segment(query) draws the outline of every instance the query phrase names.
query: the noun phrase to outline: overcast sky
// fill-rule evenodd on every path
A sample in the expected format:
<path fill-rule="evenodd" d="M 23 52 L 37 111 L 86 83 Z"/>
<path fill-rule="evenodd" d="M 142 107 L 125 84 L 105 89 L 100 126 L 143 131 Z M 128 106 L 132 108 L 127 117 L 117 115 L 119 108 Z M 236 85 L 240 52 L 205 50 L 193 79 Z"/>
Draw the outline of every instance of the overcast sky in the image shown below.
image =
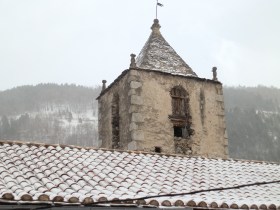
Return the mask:
<path fill-rule="evenodd" d="M 102 79 L 107 79 L 109 84 L 124 70 L 128 68 L 131 53 L 138 54 L 144 45 L 151 31 L 150 27 L 155 17 L 155 0 L 0 0 L 0 91 L 21 85 L 44 83 L 72 83 L 89 86 L 100 85 Z M 280 87 L 280 0 L 160 0 L 164 7 L 159 8 L 159 16 L 162 34 L 169 43 L 200 77 L 207 78 L 212 78 L 211 67 L 218 66 L 218 78 L 224 85 L 243 85 L 250 86 L 263 85 Z"/>

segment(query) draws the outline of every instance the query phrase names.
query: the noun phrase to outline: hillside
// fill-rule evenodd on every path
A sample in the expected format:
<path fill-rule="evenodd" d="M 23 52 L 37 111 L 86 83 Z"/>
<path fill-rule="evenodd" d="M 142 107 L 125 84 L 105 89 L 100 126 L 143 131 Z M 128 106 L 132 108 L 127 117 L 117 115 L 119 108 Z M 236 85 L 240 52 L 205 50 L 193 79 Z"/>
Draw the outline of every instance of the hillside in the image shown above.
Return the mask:
<path fill-rule="evenodd" d="M 0 139 L 20 140 L 24 140 L 51 143 L 70 144 L 85 146 L 97 146 L 97 103 L 95 99 L 100 92 L 100 88 L 91 88 L 80 86 L 64 84 L 65 85 L 49 84 L 41 84 L 34 86 L 23 86 L 0 92 L 0 116 L 2 116 L 0 126 Z"/>
<path fill-rule="evenodd" d="M 225 87 L 224 92 L 226 111 L 227 128 L 229 140 L 229 150 L 231 158 L 237 158 L 261 160 L 272 161 L 280 161 L 280 90 L 276 88 L 271 88 L 260 86 L 254 88 L 250 87 Z"/>
<path fill-rule="evenodd" d="M 0 92 L 0 139 L 18 140 L 22 140 L 51 143 L 70 144 L 85 146 L 97 146 L 97 103 L 95 99 L 100 92 L 100 87 L 92 88 L 66 84 L 62 85 L 52 84 L 41 84 L 34 86 L 23 86 Z M 280 90 L 276 88 L 260 87 L 225 87 L 224 90 L 226 113 L 227 128 L 229 139 L 229 149 L 230 157 L 241 159 L 250 159 L 272 161 L 280 161 Z"/>

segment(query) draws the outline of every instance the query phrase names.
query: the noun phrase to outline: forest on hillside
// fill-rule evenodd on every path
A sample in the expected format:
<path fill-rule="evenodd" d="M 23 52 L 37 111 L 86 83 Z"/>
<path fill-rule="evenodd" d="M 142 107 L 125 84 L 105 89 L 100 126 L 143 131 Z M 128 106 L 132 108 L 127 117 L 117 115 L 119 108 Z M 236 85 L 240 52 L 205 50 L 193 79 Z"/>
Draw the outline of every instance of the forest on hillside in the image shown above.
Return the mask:
<path fill-rule="evenodd" d="M 257 87 L 224 87 L 224 93 L 226 112 L 227 129 L 229 140 L 229 147 L 230 157 L 235 158 L 275 161 L 280 162 L 280 89 L 269 87 L 259 86 Z"/>
<path fill-rule="evenodd" d="M 100 92 L 100 87 L 93 88 L 82 86 L 78 86 L 74 84 L 63 84 L 59 85 L 51 83 L 47 84 L 39 84 L 35 86 L 30 85 L 22 86 L 11 89 L 4 91 L 0 91 L 0 116 L 5 115 L 17 115 L 22 113 L 36 111 L 40 110 L 41 106 L 46 106 L 47 109 L 52 109 L 52 105 L 60 104 L 64 104 L 66 103 L 71 104 L 75 109 L 75 104 L 78 104 L 77 109 L 79 109 L 81 105 L 87 105 L 92 102 L 92 106 L 96 106 L 96 102 L 95 98 Z"/>
<path fill-rule="evenodd" d="M 0 139 L 17 140 L 40 142 L 62 144 L 69 144 L 85 146 L 97 146 L 97 102 L 95 99 L 100 92 L 100 87 L 92 88 L 66 84 L 61 85 L 53 84 L 40 84 L 35 86 L 23 86 L 0 92 L 0 114 L 1 118 L 0 125 Z"/>
<path fill-rule="evenodd" d="M 86 146 L 97 146 L 97 122 L 97 103 L 95 99 L 100 93 L 100 87 L 88 87 L 65 84 L 60 85 L 54 84 L 41 84 L 34 86 L 23 86 L 4 91 L 0 91 L 0 140 L 16 140 L 77 145 Z M 280 161 L 280 89 L 269 87 L 257 86 L 259 87 L 224 87 L 224 94 L 225 100 L 227 128 L 229 140 L 229 151 L 230 157 L 240 159 L 248 159 L 272 161 Z"/>

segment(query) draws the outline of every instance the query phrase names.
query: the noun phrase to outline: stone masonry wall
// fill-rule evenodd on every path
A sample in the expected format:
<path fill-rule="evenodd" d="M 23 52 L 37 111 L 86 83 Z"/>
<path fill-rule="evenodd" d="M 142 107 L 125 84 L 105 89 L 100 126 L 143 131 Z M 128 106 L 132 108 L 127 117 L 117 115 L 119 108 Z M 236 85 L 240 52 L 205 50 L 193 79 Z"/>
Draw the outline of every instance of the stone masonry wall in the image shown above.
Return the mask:
<path fill-rule="evenodd" d="M 98 103 L 98 118 L 99 140 L 99 147 L 106 148 L 112 148 L 112 103 L 114 95 L 118 93 L 119 99 L 119 129 L 120 149 L 127 149 L 127 145 L 130 138 L 130 134 L 127 128 L 129 127 L 129 120 L 130 120 L 127 116 L 127 111 L 129 108 L 128 96 L 127 95 L 129 89 L 127 81 L 129 75 L 126 75 L 118 81 L 99 98 Z"/>
<path fill-rule="evenodd" d="M 143 114 L 141 112 L 143 111 L 143 107 L 142 88 L 143 84 L 140 77 L 139 71 L 135 70 L 130 70 L 128 80 L 129 84 L 129 88 L 130 88 L 128 93 L 130 106 L 129 111 L 129 115 L 130 123 L 129 127 L 130 137 L 130 141 L 128 142 L 127 149 L 130 150 L 142 150 L 143 148 L 141 144 L 138 143 L 144 141 L 144 134 L 140 127 L 143 126 L 144 122 Z"/>
<path fill-rule="evenodd" d="M 111 105 L 114 93 L 118 93 L 120 101 L 120 133 L 121 149 L 136 150 L 155 152 L 155 147 L 160 147 L 163 153 L 183 153 L 189 155 L 199 155 L 209 157 L 215 157 L 228 158 L 228 146 L 225 123 L 222 85 L 217 82 L 206 80 L 199 80 L 194 78 L 177 76 L 153 71 L 135 70 L 131 69 L 125 75 L 100 97 L 99 102 L 99 140 L 102 142 L 101 147 L 112 148 Z M 188 139 L 174 138 L 173 124 L 169 118 L 172 113 L 172 108 L 170 90 L 174 87 L 180 85 L 189 93 L 189 105 L 191 117 L 191 128 L 195 131 Z"/>
<path fill-rule="evenodd" d="M 131 117 L 130 129 L 131 131 L 131 141 L 128 146 L 128 149 L 142 150 L 147 151 L 154 152 L 156 147 L 160 147 L 163 153 L 176 153 L 174 137 L 173 125 L 168 117 L 172 112 L 170 90 L 175 86 L 181 85 L 189 94 L 190 101 L 189 101 L 192 124 L 191 128 L 194 130 L 194 134 L 187 140 L 177 139 L 176 145 L 185 146 L 186 154 L 193 155 L 201 155 L 209 157 L 220 157 L 225 158 L 228 156 L 227 141 L 225 126 L 222 87 L 220 83 L 208 81 L 201 81 L 190 78 L 158 73 L 158 72 L 135 70 L 130 72 L 135 75 L 135 80 L 130 87 L 130 93 L 132 94 L 130 111 Z"/>

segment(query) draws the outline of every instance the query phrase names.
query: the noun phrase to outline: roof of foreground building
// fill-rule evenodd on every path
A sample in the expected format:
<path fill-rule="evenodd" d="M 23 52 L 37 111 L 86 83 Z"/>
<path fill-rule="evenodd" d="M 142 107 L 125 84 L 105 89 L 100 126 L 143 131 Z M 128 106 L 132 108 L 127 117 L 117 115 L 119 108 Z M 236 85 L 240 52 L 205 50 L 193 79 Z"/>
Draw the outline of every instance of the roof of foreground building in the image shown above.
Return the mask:
<path fill-rule="evenodd" d="M 159 206 L 167 206 L 217 208 L 266 208 L 276 209 L 280 207 L 280 184 L 276 182 L 280 180 L 280 164 L 274 163 L 234 160 L 214 159 L 173 155 L 153 154 L 129 151 L 119 151 L 67 146 L 14 142 L 8 142 L 2 141 L 0 145 L 0 202 L 5 203 L 59 203 L 63 205 L 72 204 L 96 204 L 101 202 L 112 201 L 119 203 L 124 203 Z"/>
<path fill-rule="evenodd" d="M 151 28 L 152 32 L 149 38 L 138 56 L 136 60 L 136 67 L 143 69 L 147 69 L 161 71 L 168 73 L 181 75 L 188 76 L 197 76 L 195 73 L 175 51 L 168 43 L 161 34 L 160 27 L 158 19 L 155 19 L 153 24 Z"/>

